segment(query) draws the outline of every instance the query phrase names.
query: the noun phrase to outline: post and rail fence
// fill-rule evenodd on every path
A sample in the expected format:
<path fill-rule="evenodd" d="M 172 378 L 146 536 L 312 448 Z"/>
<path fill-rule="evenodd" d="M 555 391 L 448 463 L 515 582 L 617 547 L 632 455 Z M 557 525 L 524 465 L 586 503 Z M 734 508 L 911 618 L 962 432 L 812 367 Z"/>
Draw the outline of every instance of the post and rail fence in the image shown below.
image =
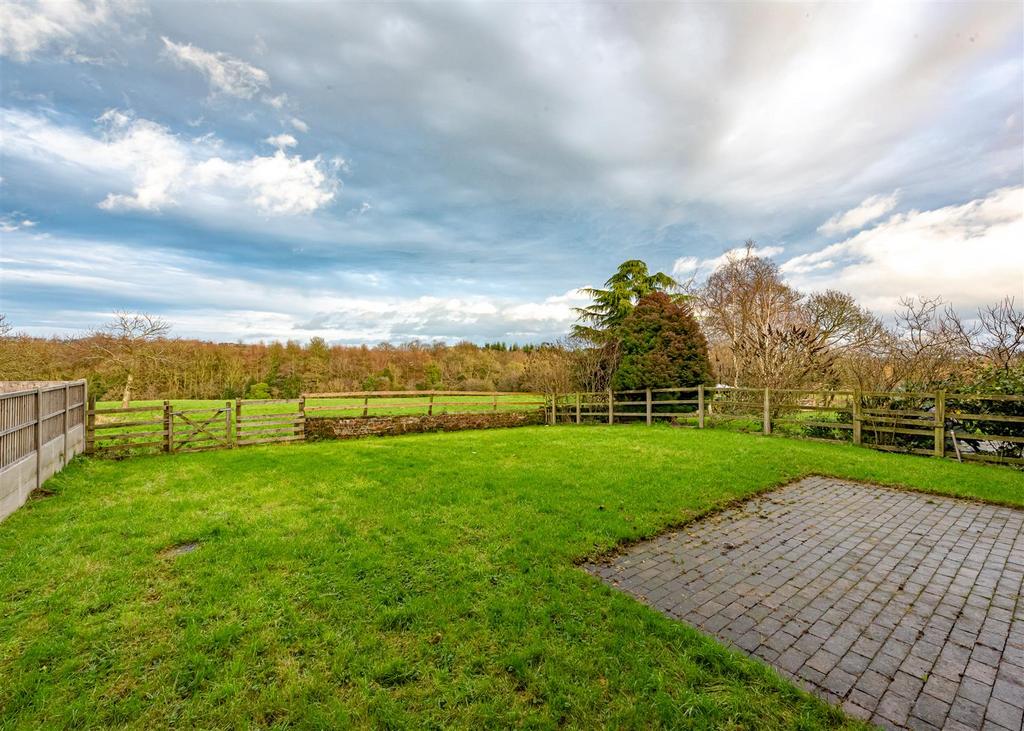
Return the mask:
<path fill-rule="evenodd" d="M 216 402 L 159 402 L 123 407 L 98 404 L 82 382 L 0 382 L 0 520 L 15 510 L 50 476 L 59 471 L 78 453 L 122 457 L 158 452 L 189 452 L 306 440 L 308 419 L 434 418 L 440 415 L 497 415 L 520 410 L 537 415 L 534 423 L 615 424 L 664 422 L 701 429 L 732 424 L 741 430 L 850 443 L 879 450 L 1024 466 L 1024 395 L 988 393 L 773 389 L 719 386 L 661 388 L 548 395 L 518 392 L 416 391 L 357 391 L 305 394 L 295 399 L 239 399 Z"/>
<path fill-rule="evenodd" d="M 124 457 L 147 453 L 190 452 L 283 442 L 302 441 L 307 439 L 307 418 L 357 419 L 378 416 L 395 416 L 453 414 L 492 414 L 528 408 L 545 409 L 550 400 L 539 394 L 516 392 L 431 391 L 356 391 L 304 394 L 295 399 L 240 399 L 197 405 L 193 402 L 176 403 L 169 401 L 125 407 L 100 404 L 90 398 L 87 413 L 85 453 L 113 457 Z"/>
<path fill-rule="evenodd" d="M 147 451 L 184 452 L 303 440 L 307 438 L 307 419 L 327 418 L 346 419 L 491 413 L 537 409 L 547 423 L 603 424 L 671 422 L 679 426 L 708 428 L 731 424 L 741 430 L 850 443 L 875 449 L 969 460 L 1024 465 L 1024 395 L 896 391 L 886 392 L 816 389 L 773 389 L 701 385 L 697 386 L 548 395 L 517 392 L 414 391 L 353 391 L 304 394 L 298 399 L 239 399 L 199 406 L 164 403 L 125 408 L 98 406 L 91 399 L 86 414 L 86 452 L 122 457 Z"/>
<path fill-rule="evenodd" d="M 564 394 L 553 397 L 550 423 L 647 423 L 666 420 L 680 426 L 703 428 L 737 421 L 743 430 L 834 441 L 841 441 L 881 450 L 1024 466 L 1024 396 L 1007 394 L 895 391 L 886 392 L 815 389 L 773 389 L 700 385 L 692 387 L 663 388 Z"/>

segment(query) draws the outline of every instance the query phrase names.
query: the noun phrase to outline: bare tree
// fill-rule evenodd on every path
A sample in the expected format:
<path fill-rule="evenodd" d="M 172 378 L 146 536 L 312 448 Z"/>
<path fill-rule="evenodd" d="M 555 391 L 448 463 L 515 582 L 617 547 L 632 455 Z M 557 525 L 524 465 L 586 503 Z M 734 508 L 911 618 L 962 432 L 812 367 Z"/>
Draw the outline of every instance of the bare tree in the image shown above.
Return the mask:
<path fill-rule="evenodd" d="M 977 319 L 972 322 L 965 322 L 951 306 L 947 306 L 942 322 L 943 330 L 952 345 L 971 358 L 983 363 L 1005 371 L 1024 354 L 1024 310 L 1017 308 L 1013 297 L 1007 296 L 995 304 L 977 309 Z"/>
<path fill-rule="evenodd" d="M 583 338 L 572 336 L 561 344 L 568 351 L 572 383 L 570 390 L 576 390 L 588 393 L 602 392 L 608 387 L 619 360 L 619 343 L 617 339 L 612 339 L 600 344 L 595 344 Z"/>
<path fill-rule="evenodd" d="M 572 359 L 567 350 L 560 344 L 543 345 L 530 353 L 525 366 L 523 381 L 527 388 L 537 392 L 549 395 L 563 395 L 572 391 L 574 383 Z"/>
<path fill-rule="evenodd" d="M 887 365 L 890 372 L 890 388 L 899 384 L 909 388 L 929 388 L 945 381 L 957 370 L 958 362 L 956 343 L 944 320 L 943 301 L 941 297 L 902 298 L 894 317 L 896 325 L 886 355 Z"/>
<path fill-rule="evenodd" d="M 165 360 L 160 352 L 151 346 L 156 342 L 166 338 L 171 326 L 161 318 L 145 313 L 134 313 L 119 311 L 114 313 L 114 318 L 102 328 L 93 334 L 91 346 L 95 357 L 101 360 L 121 374 L 124 379 L 122 399 L 122 407 L 126 408 L 130 406 L 134 377 L 136 372 L 144 362 L 161 363 Z"/>
<path fill-rule="evenodd" d="M 697 310 L 708 335 L 728 347 L 733 385 L 743 382 L 757 385 L 794 386 L 787 381 L 781 383 L 776 376 L 780 360 L 798 361 L 805 363 L 810 352 L 819 350 L 809 334 L 806 314 L 801 307 L 802 295 L 784 282 L 777 265 L 768 259 L 754 255 L 754 241 L 748 240 L 742 255 L 729 255 L 724 265 L 710 275 L 705 284 L 697 293 Z M 785 371 L 790 374 L 807 369 L 791 362 Z"/>

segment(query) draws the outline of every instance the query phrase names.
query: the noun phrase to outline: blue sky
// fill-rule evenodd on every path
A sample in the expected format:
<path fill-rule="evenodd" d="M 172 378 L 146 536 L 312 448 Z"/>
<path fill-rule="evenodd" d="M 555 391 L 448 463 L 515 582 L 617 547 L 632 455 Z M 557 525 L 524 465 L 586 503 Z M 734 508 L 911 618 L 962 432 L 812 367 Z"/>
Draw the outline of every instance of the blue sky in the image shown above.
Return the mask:
<path fill-rule="evenodd" d="M 320 337 L 339 343 L 445 339 L 540 341 L 566 333 L 582 286 L 599 284 L 627 257 L 699 281 L 748 236 L 802 289 L 843 288 L 883 315 L 905 295 L 943 295 L 965 311 L 1008 294 L 1024 299 L 1024 14 L 1021 3 L 632 4 L 498 3 L 371 4 L 63 2 L 0 4 L 0 307 L 19 330 L 35 334 L 75 334 L 99 325 L 116 309 L 144 310 L 167 318 L 177 334 L 231 341 Z"/>

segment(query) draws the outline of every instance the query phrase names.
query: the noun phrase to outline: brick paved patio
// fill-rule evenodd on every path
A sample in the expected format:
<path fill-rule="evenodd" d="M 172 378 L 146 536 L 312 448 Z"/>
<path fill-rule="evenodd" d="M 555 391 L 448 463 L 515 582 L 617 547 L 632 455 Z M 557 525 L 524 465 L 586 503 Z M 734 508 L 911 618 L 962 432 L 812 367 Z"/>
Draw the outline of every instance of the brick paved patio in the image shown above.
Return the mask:
<path fill-rule="evenodd" d="M 810 477 L 630 549 L 607 564 L 588 564 L 585 569 L 659 610 L 766 661 L 799 684 L 842 707 L 852 715 L 888 728 L 1021 730 L 1024 713 L 1024 511 L 815 477 Z"/>

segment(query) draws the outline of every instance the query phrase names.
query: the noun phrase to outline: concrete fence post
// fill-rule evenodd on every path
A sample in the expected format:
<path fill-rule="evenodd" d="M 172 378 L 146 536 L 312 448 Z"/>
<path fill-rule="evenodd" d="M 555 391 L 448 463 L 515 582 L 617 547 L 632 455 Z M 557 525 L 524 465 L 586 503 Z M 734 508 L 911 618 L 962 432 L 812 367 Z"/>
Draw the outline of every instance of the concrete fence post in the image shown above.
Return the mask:
<path fill-rule="evenodd" d="M 42 413 L 42 389 L 37 387 L 35 390 L 35 440 L 36 462 L 36 488 L 40 487 L 42 483 L 42 422 L 43 418 Z"/>
<path fill-rule="evenodd" d="M 65 383 L 63 391 L 64 397 L 64 406 L 62 419 L 63 427 L 63 442 L 61 462 L 61 468 L 65 467 L 68 462 L 68 441 L 70 390 L 70 384 Z"/>

